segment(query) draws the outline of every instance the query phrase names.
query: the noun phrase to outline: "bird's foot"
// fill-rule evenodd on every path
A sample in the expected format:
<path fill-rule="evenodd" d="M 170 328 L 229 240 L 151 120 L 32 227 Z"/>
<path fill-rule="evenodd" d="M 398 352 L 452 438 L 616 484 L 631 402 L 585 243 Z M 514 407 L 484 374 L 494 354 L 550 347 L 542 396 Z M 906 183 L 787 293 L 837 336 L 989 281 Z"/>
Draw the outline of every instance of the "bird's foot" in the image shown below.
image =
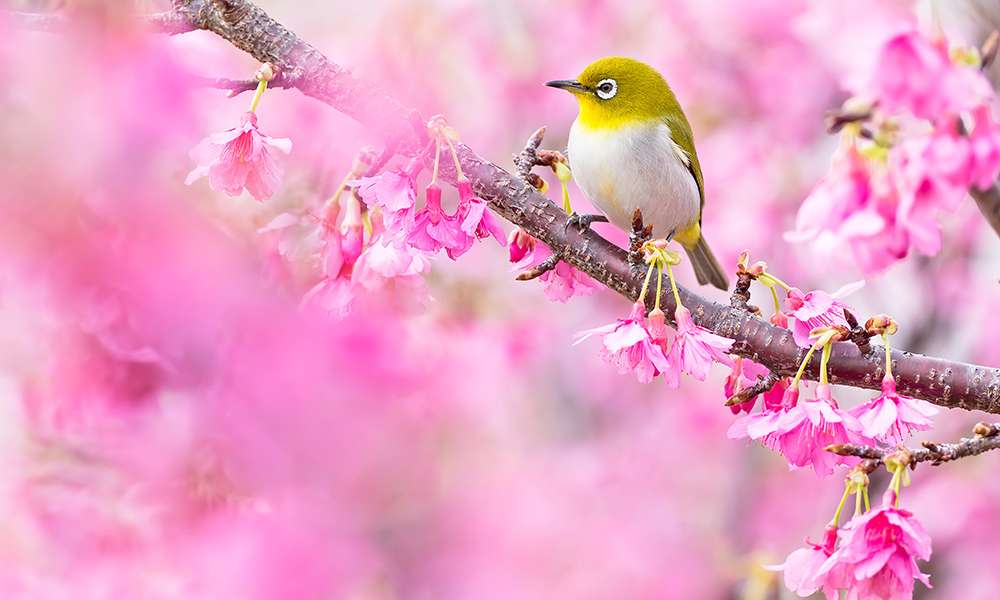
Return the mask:
<path fill-rule="evenodd" d="M 608 222 L 608 218 L 603 215 L 592 214 L 584 215 L 580 215 L 573 211 L 570 215 L 564 227 L 564 230 L 568 230 L 571 226 L 576 228 L 581 233 L 590 229 L 591 225 L 596 222 Z"/>

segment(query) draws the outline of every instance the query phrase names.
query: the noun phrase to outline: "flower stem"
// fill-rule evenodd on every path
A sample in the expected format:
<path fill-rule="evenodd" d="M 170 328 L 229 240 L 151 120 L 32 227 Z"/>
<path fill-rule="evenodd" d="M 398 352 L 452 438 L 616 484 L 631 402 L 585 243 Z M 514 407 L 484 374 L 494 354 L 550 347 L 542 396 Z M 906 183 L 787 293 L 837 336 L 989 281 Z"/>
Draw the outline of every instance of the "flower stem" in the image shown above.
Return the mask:
<path fill-rule="evenodd" d="M 572 210 L 568 188 L 567 183 L 561 180 L 560 179 L 561 190 L 563 202 L 563 207 L 564 211 L 568 214 L 572 214 Z"/>
<path fill-rule="evenodd" d="M 769 286 L 770 291 L 771 291 L 774 303 L 775 309 L 775 314 L 780 313 L 781 311 L 781 306 L 780 301 L 775 288 L 773 286 Z"/>
<path fill-rule="evenodd" d="M 647 270 L 647 273 L 638 300 L 640 302 L 644 302 L 645 298 L 651 280 L 652 272 L 653 274 L 654 265 L 650 264 Z"/>
<path fill-rule="evenodd" d="M 787 291 L 791 289 L 789 285 L 777 277 L 769 273 L 763 273 L 757 278 L 767 281 L 769 281 L 781 287 Z M 768 286 L 772 287 L 773 290 L 773 286 Z"/>
<path fill-rule="evenodd" d="M 440 141 L 440 137 L 435 137 L 435 156 L 432 174 L 432 178 L 431 183 L 436 183 L 438 178 L 441 149 Z"/>
<path fill-rule="evenodd" d="M 903 470 L 907 467 L 900 465 L 895 469 L 893 471 L 893 477 L 890 483 L 890 487 L 895 491 L 896 498 L 895 501 L 895 505 L 898 509 L 900 502 L 902 483 L 902 476 Z"/>
<path fill-rule="evenodd" d="M 855 507 L 854 516 L 856 517 L 861 514 L 862 500 L 862 492 L 860 488 L 855 491 Z"/>
<path fill-rule="evenodd" d="M 658 273 L 657 286 L 654 310 L 660 310 L 660 303 L 662 292 L 663 272 L 663 268 L 662 264 L 657 264 Z"/>
<path fill-rule="evenodd" d="M 453 160 L 456 172 L 457 179 L 461 180 L 464 176 L 459 160 L 457 156 L 457 152 L 450 138 L 445 135 L 445 140 L 447 143 L 451 153 Z"/>
<path fill-rule="evenodd" d="M 867 512 L 871 510 L 870 505 L 868 490 L 868 486 L 867 485 L 863 487 L 863 496 L 865 507 L 865 511 Z"/>
<path fill-rule="evenodd" d="M 671 263 L 665 260 L 668 274 L 670 281 L 675 302 L 675 309 L 683 306 L 680 298 L 678 289 L 672 269 Z"/>
<path fill-rule="evenodd" d="M 837 508 L 834 516 L 832 520 L 833 525 L 837 526 L 839 523 L 840 517 L 843 509 L 849 496 L 851 487 L 849 485 L 845 485 L 845 490 L 843 495 Z"/>
<path fill-rule="evenodd" d="M 891 350 L 889 338 L 889 334 L 884 332 L 883 331 L 882 336 L 885 348 L 885 375 L 887 379 L 893 380 Z"/>
<path fill-rule="evenodd" d="M 798 384 L 802 377 L 805 369 L 809 362 L 814 352 L 817 348 L 817 345 L 813 344 L 815 345 L 811 346 L 803 360 L 790 386 L 790 387 L 795 388 Z"/>
<path fill-rule="evenodd" d="M 827 342 L 823 347 L 821 356 L 820 375 L 820 384 L 828 384 L 828 365 L 832 349 L 832 342 Z"/>
<path fill-rule="evenodd" d="M 261 79 L 258 84 L 255 94 L 252 100 L 249 108 L 249 112 L 255 113 L 264 92 L 267 88 L 267 80 Z"/>

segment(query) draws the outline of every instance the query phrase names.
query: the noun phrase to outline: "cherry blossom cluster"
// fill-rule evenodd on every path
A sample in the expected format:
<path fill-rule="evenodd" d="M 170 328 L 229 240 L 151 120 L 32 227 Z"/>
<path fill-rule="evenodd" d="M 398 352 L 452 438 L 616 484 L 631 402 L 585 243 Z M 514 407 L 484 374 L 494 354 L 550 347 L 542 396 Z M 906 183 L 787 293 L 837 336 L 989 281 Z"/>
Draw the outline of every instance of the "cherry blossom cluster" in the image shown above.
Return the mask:
<path fill-rule="evenodd" d="M 878 598 L 889 600 L 911 599 L 916 579 L 931 588 L 928 575 L 920 571 L 917 560 L 929 560 L 931 553 L 931 539 L 925 529 L 910 511 L 900 508 L 901 487 L 909 483 L 908 461 L 904 451 L 899 456 L 888 460 L 888 466 L 894 475 L 883 497 L 881 506 L 871 510 L 868 494 L 869 480 L 864 468 L 853 469 L 846 479 L 845 490 L 834 516 L 825 528 L 822 540 L 819 544 L 805 540 L 806 546 L 791 553 L 782 564 L 767 568 L 783 572 L 786 586 L 801 597 L 808 597 L 820 589 L 828 600 L 839 600 L 841 590 L 845 590 L 849 599 Z M 841 514 L 851 494 L 855 495 L 855 510 L 851 520 L 840 527 Z"/>
<path fill-rule="evenodd" d="M 628 317 L 613 323 L 585 331 L 578 335 L 576 343 L 580 343 L 593 336 L 601 336 L 602 343 L 601 356 L 616 367 L 621 374 L 634 373 L 640 382 L 648 383 L 661 374 L 669 387 L 677 388 L 682 373 L 704 382 L 713 363 L 733 364 L 728 355 L 734 341 L 717 335 L 694 323 L 690 310 L 681 302 L 672 267 L 680 262 L 679 254 L 667 249 L 667 240 L 654 240 L 644 243 L 643 254 L 648 267 L 643 287 Z M 663 277 L 665 270 L 669 278 L 675 302 L 674 318 L 676 329 L 672 341 L 668 341 L 666 317 L 660 306 Z M 646 314 L 646 298 L 654 271 L 658 276 L 653 310 Z"/>
<path fill-rule="evenodd" d="M 829 171 L 800 206 L 794 230 L 785 235 L 790 242 L 808 242 L 824 255 L 850 254 L 865 273 L 876 273 L 905 257 L 913 249 L 925 255 L 937 254 L 942 244 L 938 215 L 955 211 L 972 188 L 989 189 L 1000 174 L 1000 124 L 995 113 L 997 95 L 981 71 L 983 60 L 976 49 L 958 48 L 951 51 L 945 38 L 912 31 L 890 38 L 882 48 L 867 87 L 846 103 L 843 113 L 835 117 L 835 128 L 843 127 L 842 141 Z"/>
<path fill-rule="evenodd" d="M 773 324 L 790 329 L 796 343 L 807 351 L 795 377 L 780 379 L 763 397 L 761 410 L 754 412 L 756 397 L 743 399 L 740 392 L 753 386 L 752 376 L 762 376 L 764 368 L 746 359 L 738 361 L 727 379 L 725 391 L 728 397 L 741 400 L 731 407 L 735 414 L 746 413 L 734 422 L 728 433 L 730 438 L 758 440 L 766 447 L 784 456 L 791 468 L 811 467 L 817 475 L 828 476 L 838 464 L 853 466 L 857 458 L 834 455 L 826 450 L 827 445 L 844 443 L 893 446 L 907 438 L 911 432 L 930 429 L 937 409 L 928 402 L 915 400 L 898 394 L 892 371 L 889 336 L 896 332 L 897 326 L 888 316 L 872 317 L 865 326 L 869 334 L 882 336 L 885 344 L 886 367 L 880 395 L 845 411 L 833 396 L 833 389 L 828 379 L 827 366 L 833 343 L 848 339 L 849 328 L 842 297 L 862 286 L 863 282 L 850 284 L 831 294 L 818 290 L 805 293 L 768 272 L 766 264 L 761 261 L 749 266 L 748 254 L 741 255 L 739 269 L 770 289 L 774 302 Z M 800 399 L 801 377 L 816 351 L 821 352 L 820 381 L 809 399 Z M 784 293 L 784 302 L 780 302 L 778 288 Z"/>

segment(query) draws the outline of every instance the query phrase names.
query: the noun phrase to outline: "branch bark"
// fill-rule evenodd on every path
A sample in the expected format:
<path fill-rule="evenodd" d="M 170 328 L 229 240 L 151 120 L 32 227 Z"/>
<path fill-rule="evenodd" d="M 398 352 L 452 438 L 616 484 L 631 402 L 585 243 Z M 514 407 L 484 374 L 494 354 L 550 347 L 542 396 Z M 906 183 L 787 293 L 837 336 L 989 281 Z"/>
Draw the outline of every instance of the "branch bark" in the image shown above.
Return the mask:
<path fill-rule="evenodd" d="M 892 455 L 905 458 L 906 463 L 911 466 L 924 462 L 929 462 L 933 465 L 939 465 L 947 462 L 977 455 L 1000 448 L 1000 423 L 989 424 L 980 422 L 973 429 L 974 436 L 970 438 L 961 438 L 958 442 L 950 443 L 922 442 L 922 449 L 882 449 L 869 446 L 852 444 L 835 444 L 827 447 L 826 450 L 842 456 L 853 456 L 865 459 L 873 469 L 882 464 Z"/>
<path fill-rule="evenodd" d="M 384 137 L 402 156 L 417 157 L 424 145 L 422 120 L 379 87 L 359 79 L 312 47 L 248 0 L 175 0 L 172 21 L 179 20 L 193 28 L 211 31 L 262 62 L 269 62 L 294 79 L 299 90 L 354 118 Z M 480 157 L 462 143 L 456 146 L 463 170 L 472 181 L 476 193 L 489 202 L 494 211 L 548 245 L 557 256 L 634 302 L 641 288 L 642 277 L 629 267 L 627 253 L 590 230 L 582 232 L 566 225 L 567 216 L 563 210 L 518 177 Z M 1000 414 L 1000 369 L 963 363 L 896 350 L 892 355 L 899 392 L 951 408 L 985 411 Z M 778 375 L 791 376 L 806 353 L 795 344 L 789 331 L 773 326 L 744 309 L 718 304 L 682 288 L 679 294 L 699 325 L 734 340 L 737 353 L 764 365 Z M 878 390 L 884 371 L 882 352 L 863 353 L 852 343 L 840 343 L 835 345 L 830 362 L 831 383 Z M 673 315 L 673 295 L 665 290 L 660 303 L 668 315 Z M 806 378 L 818 378 L 819 357 L 806 368 Z M 442 176 L 454 182 L 455 173 L 448 161 L 442 163 Z"/>
<path fill-rule="evenodd" d="M 986 220 L 998 235 L 1000 235 L 1000 184 L 996 183 L 985 190 L 974 187 L 969 191 L 975 201 L 980 211 Z"/>

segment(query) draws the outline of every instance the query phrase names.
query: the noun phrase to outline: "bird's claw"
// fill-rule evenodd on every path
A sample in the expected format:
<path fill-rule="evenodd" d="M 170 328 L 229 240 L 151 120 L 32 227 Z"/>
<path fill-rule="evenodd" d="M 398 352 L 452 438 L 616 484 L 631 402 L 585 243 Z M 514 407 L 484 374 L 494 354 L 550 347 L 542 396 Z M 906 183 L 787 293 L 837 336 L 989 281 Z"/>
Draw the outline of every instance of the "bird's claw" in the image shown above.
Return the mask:
<path fill-rule="evenodd" d="M 593 223 L 598 222 L 608 222 L 608 218 L 603 215 L 591 214 L 581 215 L 574 212 L 570 214 L 564 227 L 564 231 L 567 231 L 571 226 L 576 228 L 581 233 L 588 230 Z"/>

